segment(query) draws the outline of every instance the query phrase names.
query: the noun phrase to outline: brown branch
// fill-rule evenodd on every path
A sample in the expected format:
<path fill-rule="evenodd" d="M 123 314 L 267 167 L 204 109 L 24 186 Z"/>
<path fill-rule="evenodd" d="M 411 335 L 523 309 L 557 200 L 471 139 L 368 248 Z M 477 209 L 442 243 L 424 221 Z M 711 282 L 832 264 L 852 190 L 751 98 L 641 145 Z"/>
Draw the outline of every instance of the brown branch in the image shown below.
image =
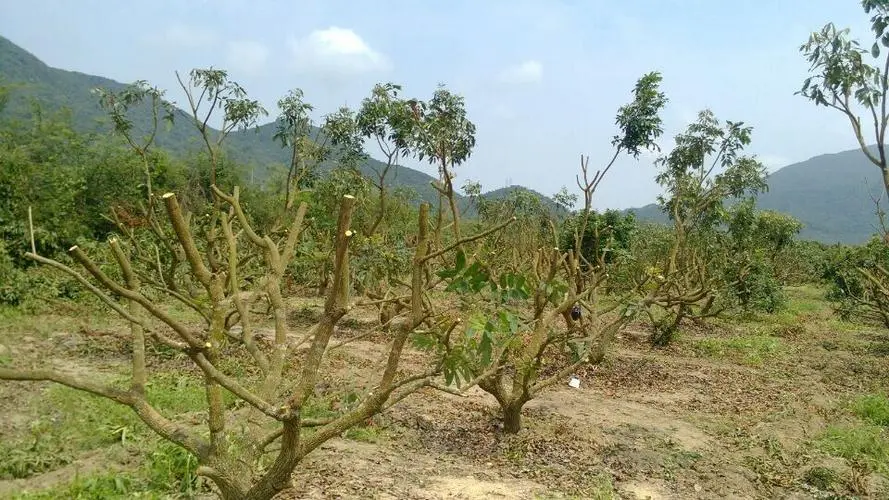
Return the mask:
<path fill-rule="evenodd" d="M 203 344 L 190 330 L 157 307 L 143 295 L 129 290 L 123 287 L 111 279 L 100 270 L 79 247 L 75 246 L 69 249 L 69 253 L 77 261 L 95 278 L 104 286 L 117 295 L 136 301 L 151 314 L 168 325 L 188 343 L 193 348 L 202 348 Z"/>
<path fill-rule="evenodd" d="M 131 408 L 136 412 L 140 419 L 156 432 L 170 441 L 181 445 L 199 457 L 205 454 L 206 444 L 197 437 L 185 429 L 174 424 L 159 413 L 142 397 L 135 393 L 121 390 L 89 380 L 85 380 L 70 374 L 49 370 L 21 370 L 5 368 L 0 368 L 0 380 L 21 381 L 46 381 L 53 382 L 98 396 L 106 398 Z"/>
<path fill-rule="evenodd" d="M 147 373 L 145 355 L 145 342 L 144 331 L 138 322 L 130 322 L 130 327 L 132 338 L 132 390 L 144 396 L 147 379 Z M 140 286 L 138 279 L 134 273 L 129 259 L 121 248 L 117 239 L 111 239 L 109 243 L 115 258 L 121 270 L 128 287 L 131 291 L 138 293 Z M 138 317 L 137 304 L 134 300 L 128 300 L 129 311 L 133 316 Z"/>
<path fill-rule="evenodd" d="M 341 200 L 337 228 L 334 265 L 334 280 L 325 303 L 323 315 L 314 329 L 314 338 L 305 359 L 297 388 L 289 399 L 287 405 L 291 408 L 298 408 L 302 406 L 313 390 L 317 376 L 317 371 L 334 330 L 335 325 L 348 310 L 349 306 L 349 294 L 350 282 L 348 247 L 353 233 L 349 228 L 356 199 L 350 195 L 345 195 Z"/>
<path fill-rule="evenodd" d="M 249 313 L 239 294 L 237 243 L 227 214 L 223 213 L 221 217 L 221 223 L 224 235 L 228 245 L 228 270 L 229 290 L 233 301 L 240 317 L 243 333 L 241 341 L 264 373 L 268 373 L 269 365 L 267 357 L 260 351 L 253 340 L 253 331 Z"/>
<path fill-rule="evenodd" d="M 464 244 L 481 239 L 491 234 L 501 230 L 516 220 L 514 216 L 513 218 L 485 231 L 472 236 L 465 237 L 453 243 L 442 249 L 424 256 L 423 261 L 424 262 L 440 256 L 461 246 Z"/>
<path fill-rule="evenodd" d="M 251 241 L 257 246 L 266 250 L 267 246 L 266 241 L 255 232 L 249 222 L 239 202 L 239 189 L 236 185 L 232 195 L 228 195 L 223 192 L 214 184 L 210 187 L 215 195 L 230 205 L 234 210 L 239 222 Z"/>
<path fill-rule="evenodd" d="M 138 322 L 144 327 L 145 323 L 128 312 L 106 294 L 97 287 L 91 283 L 81 274 L 67 266 L 57 261 L 29 252 L 24 255 L 26 257 L 49 266 L 57 269 L 74 278 L 90 292 L 126 320 L 132 322 Z"/>
<path fill-rule="evenodd" d="M 168 192 L 162 196 L 166 206 L 169 218 L 180 242 L 184 250 L 188 261 L 194 274 L 203 285 L 209 289 L 212 278 L 211 272 L 204 263 L 197 249 L 192 235 L 184 218 L 175 194 Z"/>

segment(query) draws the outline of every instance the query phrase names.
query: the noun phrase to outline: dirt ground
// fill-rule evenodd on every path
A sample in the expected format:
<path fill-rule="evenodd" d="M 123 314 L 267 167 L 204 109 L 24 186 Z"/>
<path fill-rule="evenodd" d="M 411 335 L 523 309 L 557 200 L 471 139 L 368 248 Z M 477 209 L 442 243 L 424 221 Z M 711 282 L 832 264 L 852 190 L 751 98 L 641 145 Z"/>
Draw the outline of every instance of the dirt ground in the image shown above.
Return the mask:
<path fill-rule="evenodd" d="M 463 397 L 430 390 L 413 395 L 354 434 L 331 440 L 310 456 L 294 476 L 294 490 L 283 492 L 279 498 L 469 499 L 596 498 L 652 499 L 889 498 L 889 481 L 880 466 L 864 467 L 859 460 L 826 451 L 818 442 L 830 427 L 855 424 L 847 403 L 859 395 L 884 391 L 889 381 L 889 343 L 885 334 L 836 321 L 815 289 L 792 290 L 791 310 L 778 318 L 690 325 L 670 348 L 652 350 L 646 341 L 646 325 L 635 325 L 621 336 L 603 364 L 583 370 L 579 389 L 559 384 L 526 406 L 523 431 L 514 436 L 501 434 L 494 399 L 476 388 Z M 126 348 L 106 324 L 82 329 L 83 319 L 52 326 L 6 324 L 0 332 L 0 357 L 20 363 L 40 359 L 87 373 L 126 373 Z M 142 460 L 126 444 L 116 443 L 86 451 L 62 466 L 26 478 L 0 480 L 0 498 L 14 498 L 18 493 L 62 486 L 69 480 L 100 472 L 133 470 Z M 49 384 L 0 383 L 0 439 L 18 443 L 41 411 L 37 401 Z M 330 359 L 334 378 L 360 379 L 381 351 L 383 338 L 352 343 Z"/>

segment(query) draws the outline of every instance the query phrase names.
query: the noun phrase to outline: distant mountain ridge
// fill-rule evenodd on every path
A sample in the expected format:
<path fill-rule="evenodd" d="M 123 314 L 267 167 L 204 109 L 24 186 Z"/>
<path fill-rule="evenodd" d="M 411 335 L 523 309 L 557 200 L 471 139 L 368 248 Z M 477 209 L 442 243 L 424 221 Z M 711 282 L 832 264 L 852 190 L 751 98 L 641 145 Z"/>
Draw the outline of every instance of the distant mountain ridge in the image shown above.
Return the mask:
<path fill-rule="evenodd" d="M 47 110 L 70 109 L 76 127 L 82 132 L 108 132 L 110 128 L 109 120 L 91 91 L 95 86 L 117 91 L 125 88 L 126 84 L 102 77 L 50 67 L 34 55 L 0 35 L 0 84 L 12 85 L 13 91 L 6 112 L 14 117 L 27 118 L 33 113 L 29 101 L 34 100 Z M 275 121 L 252 129 L 232 132 L 226 140 L 225 147 L 232 160 L 253 168 L 257 181 L 265 178 L 271 166 L 276 164 L 289 165 L 289 153 L 274 140 Z M 178 156 L 201 148 L 200 139 L 190 122 L 190 117 L 180 109 L 171 129 L 160 131 L 156 139 L 156 145 Z M 397 166 L 390 170 L 387 181 L 391 187 L 402 186 L 413 188 L 421 200 L 436 203 L 438 199 L 437 191 L 429 184 L 435 179 L 426 173 L 403 166 Z M 360 168 L 363 174 L 371 178 L 376 178 L 375 171 L 384 168 L 385 164 L 371 157 Z M 468 197 L 457 195 L 461 207 L 469 207 Z M 547 205 L 553 204 L 552 200 L 538 193 Z M 146 124 L 150 117 L 146 108 L 142 117 Z M 330 168 L 334 161 L 328 161 L 321 168 Z M 135 113 L 137 123 L 140 117 Z M 317 133 L 317 127 L 311 133 Z"/>
<path fill-rule="evenodd" d="M 757 196 L 757 206 L 761 209 L 768 209 L 790 214 L 805 224 L 800 237 L 827 243 L 845 243 L 854 244 L 866 242 L 880 227 L 873 198 L 880 199 L 882 208 L 887 208 L 881 173 L 858 148 L 837 153 L 820 155 L 782 168 L 770 174 L 768 178 L 769 191 Z M 655 203 L 631 209 L 641 221 L 667 222 L 668 218 Z"/>
<path fill-rule="evenodd" d="M 768 176 L 769 192 L 759 196 L 759 207 L 792 214 L 805 224 L 801 237 L 829 243 L 859 243 L 867 240 L 876 230 L 878 222 L 871 196 L 880 196 L 883 192 L 880 172 L 858 149 L 838 153 L 822 155 L 780 169 Z M 0 84 L 12 84 L 15 90 L 5 113 L 26 118 L 32 113 L 29 102 L 32 98 L 49 110 L 69 108 L 80 131 L 108 132 L 111 126 L 90 90 L 98 86 L 120 91 L 126 85 L 103 77 L 49 67 L 35 56 L 0 35 Z M 257 179 L 262 179 L 273 164 L 289 164 L 288 152 L 272 139 L 276 125 L 272 122 L 250 130 L 233 132 L 227 140 L 227 150 L 233 159 L 254 169 Z M 159 134 L 158 145 L 176 155 L 199 149 L 198 137 L 184 113 L 172 128 Z M 420 199 L 435 203 L 439 197 L 430 184 L 435 178 L 423 172 L 401 166 L 395 168 L 389 180 L 390 186 L 405 186 L 415 189 Z M 667 218 L 655 204 L 632 209 L 640 219 L 665 222 Z M 555 202 L 550 198 L 527 188 L 512 186 L 487 192 L 484 196 L 495 199 L 507 195 L 512 189 L 526 189 L 540 197 L 546 207 L 555 207 Z M 364 175 L 374 178 L 374 170 L 385 166 L 377 160 L 370 159 L 360 167 Z M 459 205 L 470 215 L 474 212 L 467 197 L 458 196 Z"/>

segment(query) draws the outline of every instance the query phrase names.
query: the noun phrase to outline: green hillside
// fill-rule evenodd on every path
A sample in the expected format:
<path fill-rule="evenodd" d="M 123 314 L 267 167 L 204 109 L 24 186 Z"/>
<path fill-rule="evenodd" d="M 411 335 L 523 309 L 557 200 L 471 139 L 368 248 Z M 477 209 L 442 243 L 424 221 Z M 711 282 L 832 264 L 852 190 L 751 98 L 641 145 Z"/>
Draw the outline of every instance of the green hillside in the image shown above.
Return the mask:
<path fill-rule="evenodd" d="M 32 115 L 31 101 L 39 103 L 42 109 L 49 111 L 65 108 L 70 109 L 75 124 L 81 132 L 107 132 L 110 128 L 109 122 L 91 90 L 97 86 L 119 91 L 125 84 L 101 77 L 49 67 L 34 55 L 0 35 L 0 83 L 12 86 L 12 94 L 6 112 L 13 117 L 27 119 Z M 289 153 L 272 139 L 276 128 L 273 121 L 250 130 L 233 132 L 226 141 L 227 154 L 236 161 L 251 167 L 256 180 L 263 180 L 272 164 L 289 164 Z M 199 136 L 190 123 L 183 111 L 171 128 L 158 134 L 157 144 L 175 155 L 184 155 L 200 149 Z M 428 174 L 406 167 L 397 167 L 388 174 L 390 186 L 406 186 L 414 189 L 422 200 L 437 202 L 437 193 L 429 183 L 435 179 Z M 360 167 L 363 173 L 373 178 L 375 170 L 384 167 L 384 163 L 372 158 Z M 460 205 L 465 207 L 469 200 L 459 196 Z M 335 162 L 331 161 L 321 167 L 328 168 Z M 147 107 L 143 119 L 148 122 Z"/>
<path fill-rule="evenodd" d="M 878 222 L 871 196 L 878 197 L 883 193 L 881 174 L 859 149 L 817 156 L 808 160 L 784 167 L 771 174 L 768 179 L 769 191 L 760 195 L 758 199 L 759 207 L 783 212 L 794 216 L 805 224 L 801 237 L 828 243 L 860 243 L 866 241 L 877 230 Z M 667 218 L 655 204 L 632 209 L 639 219 L 666 223 Z M 888 208 L 884 195 L 881 204 L 883 208 Z"/>
<path fill-rule="evenodd" d="M 550 213 L 563 214 L 567 212 L 561 207 L 551 198 L 532 189 L 517 185 L 511 185 L 506 187 L 501 188 L 490 191 L 484 194 L 484 198 L 492 200 L 499 200 L 507 198 L 515 192 L 525 192 L 537 197 L 541 200 L 542 204 Z"/>
<path fill-rule="evenodd" d="M 858 150 L 819 156 L 778 170 L 769 177 L 770 191 L 760 197 L 759 206 L 788 213 L 800 219 L 805 225 L 802 237 L 821 241 L 854 243 L 865 241 L 875 230 L 877 222 L 869 192 L 879 194 L 881 183 L 879 172 Z M 47 112 L 68 107 L 78 128 L 84 132 L 106 132 L 111 128 L 91 89 L 101 86 L 117 91 L 125 84 L 102 77 L 50 67 L 33 55 L 0 35 L 0 83 L 14 87 L 6 113 L 19 118 L 28 118 L 32 113 L 31 101 L 35 101 Z M 289 162 L 288 152 L 273 140 L 275 123 L 268 123 L 254 129 L 232 133 L 227 140 L 227 152 L 234 160 L 251 167 L 257 180 L 262 180 L 272 165 Z M 184 155 L 200 149 L 199 138 L 183 112 L 174 126 L 158 135 L 158 144 L 175 155 Z M 405 186 L 414 189 L 422 200 L 437 202 L 437 193 L 431 186 L 432 176 L 407 167 L 398 167 L 391 173 L 390 186 Z M 643 220 L 666 221 L 665 217 L 654 204 L 632 209 Z M 366 175 L 374 177 L 374 170 L 385 166 L 375 159 L 369 159 L 361 168 Z M 528 189 L 518 186 L 511 186 L 486 193 L 485 197 L 500 198 L 515 189 Z M 535 191 L 528 190 L 541 198 L 546 206 L 555 207 L 553 200 Z M 471 216 L 473 211 L 468 205 L 468 198 L 460 197 L 459 204 Z M 323 168 L 329 168 L 334 162 L 328 162 Z"/>

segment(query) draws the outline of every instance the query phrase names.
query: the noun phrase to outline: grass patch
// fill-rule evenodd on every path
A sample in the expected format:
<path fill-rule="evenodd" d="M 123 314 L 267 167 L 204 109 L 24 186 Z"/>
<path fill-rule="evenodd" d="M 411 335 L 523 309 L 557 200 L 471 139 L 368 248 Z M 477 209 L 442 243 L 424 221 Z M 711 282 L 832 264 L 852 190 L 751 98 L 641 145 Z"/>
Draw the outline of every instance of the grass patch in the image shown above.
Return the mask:
<path fill-rule="evenodd" d="M 138 487 L 135 480 L 130 475 L 117 474 L 110 474 L 87 477 L 78 477 L 66 485 L 37 492 L 25 492 L 12 497 L 15 500 L 53 500 L 62 498 L 71 499 L 93 500 L 135 498 L 152 499 L 160 499 L 165 497 L 159 493 L 143 492 L 137 491 Z"/>
<path fill-rule="evenodd" d="M 769 335 L 754 334 L 727 338 L 707 338 L 696 341 L 693 345 L 695 351 L 704 356 L 730 360 L 744 364 L 756 366 L 762 365 L 764 361 L 778 357 L 785 353 L 785 346 L 780 339 Z"/>
<path fill-rule="evenodd" d="M 889 427 L 889 398 L 884 394 L 869 394 L 857 398 L 851 405 L 852 412 L 858 417 L 874 425 L 880 426 Z"/>
<path fill-rule="evenodd" d="M 181 448 L 171 443 L 158 441 L 153 443 L 154 449 L 149 453 L 147 461 L 140 470 L 131 472 L 119 472 L 82 477 L 75 477 L 71 482 L 41 491 L 20 493 L 12 498 L 16 500 L 44 500 L 64 498 L 89 500 L 138 498 L 147 499 L 192 498 L 198 494 L 210 491 L 206 480 L 196 475 L 197 459 Z"/>
<path fill-rule="evenodd" d="M 140 447 L 150 451 L 149 455 L 154 456 L 159 442 L 155 436 L 131 409 L 107 399 L 58 385 L 51 385 L 37 396 L 33 410 L 38 417 L 30 422 L 28 434 L 14 438 L 7 438 L 0 442 L 0 479 L 25 478 L 53 470 L 70 463 L 82 453 L 118 443 Z M 195 377 L 171 373 L 159 373 L 152 376 L 147 387 L 148 399 L 162 414 L 171 415 L 202 411 L 206 408 L 204 383 Z M 227 403 L 235 399 L 229 393 L 222 392 Z"/>
<path fill-rule="evenodd" d="M 883 428 L 871 425 L 857 425 L 859 426 L 834 427 L 828 428 L 816 443 L 819 448 L 829 454 L 843 458 L 854 464 L 866 465 L 868 469 L 883 473 L 889 472 L 889 437 Z"/>
<path fill-rule="evenodd" d="M 345 431 L 343 437 L 350 440 L 369 443 L 378 443 L 383 437 L 382 429 L 375 425 L 370 425 L 366 426 L 355 426 Z"/>

